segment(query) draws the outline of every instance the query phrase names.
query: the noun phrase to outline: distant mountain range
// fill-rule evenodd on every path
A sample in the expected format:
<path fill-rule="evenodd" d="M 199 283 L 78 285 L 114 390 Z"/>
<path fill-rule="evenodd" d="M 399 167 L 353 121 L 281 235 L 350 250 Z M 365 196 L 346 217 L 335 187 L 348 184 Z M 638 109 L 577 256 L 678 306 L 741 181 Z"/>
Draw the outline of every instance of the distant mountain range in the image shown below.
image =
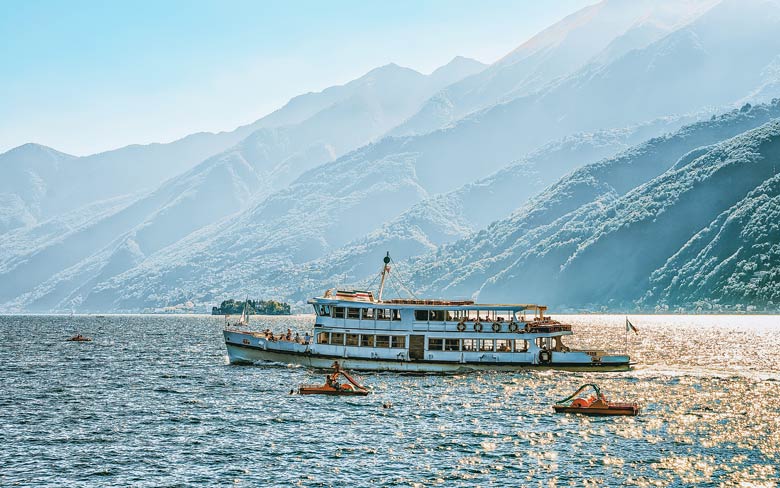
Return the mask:
<path fill-rule="evenodd" d="M 172 143 L 130 147 L 79 159 L 32 143 L 0 155 L 0 311 L 150 311 L 192 302 L 203 312 L 226 297 L 245 294 L 299 303 L 331 286 L 370 283 L 385 251 L 391 251 L 406 287 L 416 294 L 473 297 L 485 301 L 534 301 L 569 310 L 776 310 L 780 299 L 777 226 L 780 155 L 775 149 L 780 109 L 780 4 L 777 0 L 605 1 L 564 18 L 490 66 L 459 57 L 427 76 L 396 65 L 383 66 L 348 84 L 297 97 L 275 112 L 232 132 L 194 135 Z"/>

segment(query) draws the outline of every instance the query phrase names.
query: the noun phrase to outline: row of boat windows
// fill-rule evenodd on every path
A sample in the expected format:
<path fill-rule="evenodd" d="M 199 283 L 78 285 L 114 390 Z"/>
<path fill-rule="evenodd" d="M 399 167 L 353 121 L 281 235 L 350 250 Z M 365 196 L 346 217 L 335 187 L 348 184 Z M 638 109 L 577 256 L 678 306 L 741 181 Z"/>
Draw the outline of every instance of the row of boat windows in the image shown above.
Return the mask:
<path fill-rule="evenodd" d="M 406 336 L 362 334 L 356 334 L 334 333 L 322 332 L 317 335 L 317 344 L 341 345 L 363 347 L 390 348 L 406 348 Z"/>
<path fill-rule="evenodd" d="M 333 307 L 326 305 L 315 306 L 316 315 L 328 317 L 353 319 L 372 320 L 401 320 L 400 314 L 400 310 L 396 309 L 388 309 Z"/>
<path fill-rule="evenodd" d="M 428 338 L 428 350 L 433 351 L 498 352 L 528 352 L 528 341 L 520 339 L 466 339 L 444 338 Z M 391 348 L 406 348 L 406 336 L 388 335 L 358 334 L 321 332 L 317 336 L 317 344 L 342 345 L 360 347 Z"/>
<path fill-rule="evenodd" d="M 511 313 L 507 312 L 505 317 L 498 311 L 452 310 L 415 310 L 415 320 L 440 322 L 451 321 L 486 321 L 491 322 L 508 320 L 512 319 Z M 319 316 L 347 319 L 366 320 L 401 320 L 399 309 L 364 308 L 338 307 L 326 305 L 314 305 L 315 311 Z"/>
<path fill-rule="evenodd" d="M 465 339 L 443 338 L 428 338 L 428 350 L 445 351 L 480 351 L 491 352 L 495 351 L 500 352 L 524 352 L 528 351 L 528 341 L 520 339 L 515 340 L 507 339 Z"/>

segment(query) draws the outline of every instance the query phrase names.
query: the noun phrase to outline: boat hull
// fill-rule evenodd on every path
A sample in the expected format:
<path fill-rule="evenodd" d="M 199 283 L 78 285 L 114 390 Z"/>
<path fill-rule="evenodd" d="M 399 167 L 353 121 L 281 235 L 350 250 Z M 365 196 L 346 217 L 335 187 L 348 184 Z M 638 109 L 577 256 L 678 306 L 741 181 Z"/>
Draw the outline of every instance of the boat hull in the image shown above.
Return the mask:
<path fill-rule="evenodd" d="M 634 405 L 624 406 L 592 407 L 582 407 L 560 406 L 552 406 L 556 413 L 573 413 L 591 416 L 634 416 L 638 415 L 640 408 Z"/>
<path fill-rule="evenodd" d="M 353 390 L 338 390 L 326 387 L 308 387 L 304 386 L 299 388 L 298 393 L 301 395 L 318 395 L 341 396 L 367 396 L 369 392 L 366 390 L 351 389 Z"/>
<path fill-rule="evenodd" d="M 532 369 L 549 369 L 573 371 L 625 371 L 631 368 L 628 361 L 611 363 L 566 363 L 553 361 L 547 364 L 536 364 L 529 362 L 458 362 L 454 361 L 450 362 L 430 360 L 417 360 L 345 357 L 341 356 L 315 354 L 301 347 L 302 351 L 296 351 L 294 347 L 287 351 L 274 350 L 269 347 L 265 348 L 258 346 L 225 342 L 230 364 L 254 364 L 260 362 L 291 364 L 318 369 L 330 369 L 334 361 L 338 361 L 343 369 L 375 372 L 390 371 L 409 373 L 447 373 L 451 374 L 476 371 L 512 371 Z M 285 346 L 300 346 L 294 343 L 284 343 Z"/>

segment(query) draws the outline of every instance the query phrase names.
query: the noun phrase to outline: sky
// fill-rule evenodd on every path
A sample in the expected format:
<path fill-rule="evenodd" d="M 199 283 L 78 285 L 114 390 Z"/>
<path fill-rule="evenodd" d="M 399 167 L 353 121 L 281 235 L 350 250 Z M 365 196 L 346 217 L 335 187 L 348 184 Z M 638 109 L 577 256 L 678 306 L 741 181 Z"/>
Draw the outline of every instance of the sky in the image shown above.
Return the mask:
<path fill-rule="evenodd" d="M 297 95 L 348 82 L 377 67 L 391 62 L 427 73 L 458 55 L 492 63 L 550 24 L 597 0 L 557 0 L 549 3 L 536 0 L 433 0 L 359 1 L 147 0 L 100 2 L 88 0 L 0 0 L 0 153 L 30 141 L 76 155 L 85 155 L 133 144 L 168 142 L 196 132 L 230 130 L 263 117 Z"/>

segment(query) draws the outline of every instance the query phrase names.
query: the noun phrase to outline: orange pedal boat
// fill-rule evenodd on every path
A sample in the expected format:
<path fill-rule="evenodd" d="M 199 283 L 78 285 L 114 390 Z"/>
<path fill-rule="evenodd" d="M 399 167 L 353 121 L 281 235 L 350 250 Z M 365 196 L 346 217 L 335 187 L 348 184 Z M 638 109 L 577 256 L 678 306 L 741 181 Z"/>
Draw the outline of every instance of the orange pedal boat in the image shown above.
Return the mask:
<path fill-rule="evenodd" d="M 355 380 L 346 372 L 340 369 L 338 361 L 333 364 L 334 372 L 326 377 L 326 383 L 323 385 L 310 385 L 304 384 L 299 387 L 298 393 L 302 395 L 318 394 L 323 395 L 367 396 L 369 393 L 368 389 Z M 345 378 L 347 382 L 339 383 L 339 377 Z"/>
<path fill-rule="evenodd" d="M 576 413 L 594 416 L 635 416 L 639 414 L 641 408 L 638 403 L 623 403 L 609 402 L 595 384 L 584 384 L 575 393 L 560 401 L 556 402 L 553 408 L 556 413 Z M 595 396 L 593 395 L 587 398 L 577 397 L 588 388 L 592 388 L 595 392 Z"/>
<path fill-rule="evenodd" d="M 67 339 L 66 340 L 66 341 L 71 342 L 91 342 L 92 340 L 91 338 L 78 334 L 76 335 L 71 337 Z"/>

